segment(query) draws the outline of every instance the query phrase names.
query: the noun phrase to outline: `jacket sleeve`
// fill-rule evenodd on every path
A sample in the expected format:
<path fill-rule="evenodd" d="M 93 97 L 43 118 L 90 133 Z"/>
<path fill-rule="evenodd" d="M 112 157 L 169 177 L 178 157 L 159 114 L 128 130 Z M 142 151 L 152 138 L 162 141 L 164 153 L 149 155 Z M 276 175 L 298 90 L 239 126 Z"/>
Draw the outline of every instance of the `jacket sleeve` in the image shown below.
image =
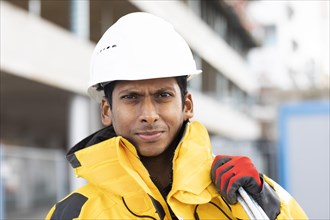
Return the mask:
<path fill-rule="evenodd" d="M 274 181 L 267 177 L 267 176 L 263 175 L 263 178 L 275 191 L 280 200 L 280 212 L 277 216 L 276 219 L 308 219 L 308 218 L 304 211 L 292 196 L 278 184 Z"/>

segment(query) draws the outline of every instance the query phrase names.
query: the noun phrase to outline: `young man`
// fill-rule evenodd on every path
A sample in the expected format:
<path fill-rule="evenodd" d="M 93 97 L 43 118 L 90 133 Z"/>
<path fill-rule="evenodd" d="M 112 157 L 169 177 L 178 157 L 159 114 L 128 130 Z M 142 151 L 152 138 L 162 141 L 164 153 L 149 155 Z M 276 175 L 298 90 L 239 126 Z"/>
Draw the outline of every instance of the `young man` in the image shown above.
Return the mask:
<path fill-rule="evenodd" d="M 280 218 L 307 218 L 295 200 L 269 179 L 259 174 L 249 159 L 245 157 L 218 156 L 213 159 L 208 133 L 201 123 L 188 121 L 193 117 L 193 97 L 187 90 L 187 78 L 202 71 L 197 70 L 190 50 L 183 38 L 176 33 L 172 26 L 160 18 L 146 13 L 133 13 L 123 17 L 106 32 L 96 46 L 91 63 L 91 78 L 89 92 L 90 96 L 101 103 L 101 117 L 105 128 L 84 139 L 70 150 L 67 156 L 77 175 L 86 179 L 88 183 L 70 194 L 51 209 L 46 219 L 230 219 L 247 219 L 248 217 L 241 205 L 237 203 L 236 191 L 241 186 L 254 197 L 271 219 Z"/>

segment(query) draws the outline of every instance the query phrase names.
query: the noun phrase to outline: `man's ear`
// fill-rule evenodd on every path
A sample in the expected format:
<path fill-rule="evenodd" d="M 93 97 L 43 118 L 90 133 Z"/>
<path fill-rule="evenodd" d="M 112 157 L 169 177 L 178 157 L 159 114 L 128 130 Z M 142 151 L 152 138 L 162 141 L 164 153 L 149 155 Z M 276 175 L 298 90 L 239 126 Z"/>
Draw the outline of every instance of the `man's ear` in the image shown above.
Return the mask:
<path fill-rule="evenodd" d="M 108 126 L 111 125 L 112 122 L 111 117 L 111 108 L 109 102 L 106 97 L 103 97 L 101 103 L 101 119 L 102 123 L 104 126 Z"/>
<path fill-rule="evenodd" d="M 188 92 L 185 97 L 184 110 L 184 121 L 188 120 L 192 118 L 194 114 L 193 113 L 193 102 L 191 93 Z"/>

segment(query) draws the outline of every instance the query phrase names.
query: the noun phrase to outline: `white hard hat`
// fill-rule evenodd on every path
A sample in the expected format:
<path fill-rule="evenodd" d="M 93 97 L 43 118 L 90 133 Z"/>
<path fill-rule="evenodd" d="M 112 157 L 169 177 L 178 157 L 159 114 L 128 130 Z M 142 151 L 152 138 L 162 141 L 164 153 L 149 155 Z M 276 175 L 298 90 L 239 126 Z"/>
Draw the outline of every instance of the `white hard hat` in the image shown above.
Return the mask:
<path fill-rule="evenodd" d="M 176 32 L 171 24 L 160 18 L 144 12 L 135 12 L 122 17 L 113 25 L 107 30 L 97 44 L 91 59 L 90 78 L 88 92 L 91 97 L 97 101 L 100 102 L 105 93 L 97 89 L 100 84 L 118 80 L 139 80 L 156 78 L 173 77 L 186 75 L 189 76 L 201 73 L 201 70 L 196 70 L 196 65 L 189 47 L 183 38 Z"/>

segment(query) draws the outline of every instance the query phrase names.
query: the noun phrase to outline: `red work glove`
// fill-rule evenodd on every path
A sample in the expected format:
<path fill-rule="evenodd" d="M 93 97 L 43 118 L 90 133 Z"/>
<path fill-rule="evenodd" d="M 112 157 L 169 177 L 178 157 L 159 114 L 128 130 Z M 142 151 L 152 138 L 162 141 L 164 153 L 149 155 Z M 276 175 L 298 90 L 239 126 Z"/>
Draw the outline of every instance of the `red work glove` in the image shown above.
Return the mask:
<path fill-rule="evenodd" d="M 242 186 L 248 193 L 252 195 L 256 194 L 260 192 L 262 188 L 262 183 L 258 172 L 249 158 L 244 156 L 233 156 L 217 155 L 214 160 L 211 169 L 211 176 L 212 180 L 220 194 L 223 196 L 228 203 L 233 204 L 237 203 L 237 192 L 238 188 Z"/>

